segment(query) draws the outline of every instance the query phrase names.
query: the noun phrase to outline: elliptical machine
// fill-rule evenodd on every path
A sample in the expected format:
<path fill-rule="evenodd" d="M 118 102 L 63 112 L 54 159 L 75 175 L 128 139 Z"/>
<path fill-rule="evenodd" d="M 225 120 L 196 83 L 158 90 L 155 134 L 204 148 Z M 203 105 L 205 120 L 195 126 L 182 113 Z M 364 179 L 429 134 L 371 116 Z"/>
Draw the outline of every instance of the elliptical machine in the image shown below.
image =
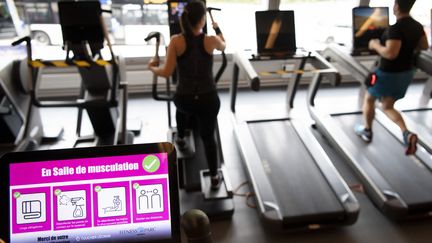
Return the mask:
<path fill-rule="evenodd" d="M 30 88 L 32 103 L 39 107 L 78 107 L 78 117 L 76 133 L 78 137 L 73 147 L 84 146 L 97 146 L 123 144 L 132 144 L 134 133 L 126 131 L 127 97 L 127 83 L 123 82 L 125 63 L 123 59 L 114 55 L 101 12 L 111 12 L 101 9 L 100 1 L 62 1 L 58 3 L 60 21 L 66 53 L 66 60 L 58 61 L 32 60 L 31 41 L 30 37 L 25 37 L 13 43 L 14 46 L 26 41 L 28 55 L 27 60 L 23 60 L 21 66 L 28 69 L 28 76 L 21 76 L 21 79 L 31 79 Z M 43 101 L 39 99 L 36 89 L 41 78 L 43 67 L 66 67 L 72 66 L 77 68 L 81 77 L 81 88 L 79 97 L 75 100 Z M 87 113 L 95 134 L 91 136 L 81 136 L 82 119 L 84 109 Z M 100 54 L 106 40 L 111 56 L 111 60 L 104 60 Z"/>
<path fill-rule="evenodd" d="M 57 141 L 63 136 L 63 128 L 55 128 L 51 127 L 47 129 L 43 127 L 39 108 L 34 105 L 31 100 L 31 94 L 27 80 L 19 80 L 17 73 L 20 73 L 20 62 L 12 61 L 0 70 L 0 156 L 6 152 L 30 151 L 35 150 L 43 144 L 49 144 Z"/>
<path fill-rule="evenodd" d="M 179 161 L 179 174 L 180 188 L 185 189 L 181 193 L 181 210 L 185 211 L 192 208 L 202 209 L 210 218 L 222 218 L 231 217 L 234 211 L 233 193 L 226 169 L 223 162 L 223 156 L 221 146 L 221 141 L 217 124 L 214 136 L 216 140 L 218 151 L 217 153 L 219 166 L 218 171 L 222 181 L 219 189 L 215 190 L 211 189 L 210 177 L 203 143 L 199 135 L 196 119 L 191 119 L 190 130 L 186 132 L 185 139 L 189 149 L 185 150 L 181 149 L 176 145 L 177 157 Z M 158 77 L 154 74 L 152 86 L 152 93 L 155 100 L 167 102 L 169 132 L 168 133 L 168 140 L 173 143 L 177 135 L 177 129 L 172 125 L 171 118 L 171 104 L 174 95 L 170 88 L 171 84 L 170 79 L 166 79 L 165 89 L 165 94 L 158 94 Z M 156 51 L 154 59 L 159 60 L 160 32 L 152 32 L 145 40 L 146 42 L 156 37 Z M 215 83 L 219 80 L 226 66 L 227 61 L 224 53 L 222 53 L 222 64 L 215 77 Z M 207 8 L 212 20 L 211 11 L 221 9 Z"/>

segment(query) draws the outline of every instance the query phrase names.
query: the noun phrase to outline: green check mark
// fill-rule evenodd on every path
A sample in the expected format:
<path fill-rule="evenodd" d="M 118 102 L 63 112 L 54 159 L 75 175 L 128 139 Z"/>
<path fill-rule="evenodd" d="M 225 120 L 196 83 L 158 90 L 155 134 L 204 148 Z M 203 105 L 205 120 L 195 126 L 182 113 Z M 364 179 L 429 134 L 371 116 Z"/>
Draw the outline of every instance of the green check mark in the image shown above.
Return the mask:
<path fill-rule="evenodd" d="M 160 166 L 160 163 L 159 158 L 153 155 L 150 155 L 145 157 L 142 163 L 142 166 L 144 170 L 150 173 L 152 173 L 158 170 Z"/>

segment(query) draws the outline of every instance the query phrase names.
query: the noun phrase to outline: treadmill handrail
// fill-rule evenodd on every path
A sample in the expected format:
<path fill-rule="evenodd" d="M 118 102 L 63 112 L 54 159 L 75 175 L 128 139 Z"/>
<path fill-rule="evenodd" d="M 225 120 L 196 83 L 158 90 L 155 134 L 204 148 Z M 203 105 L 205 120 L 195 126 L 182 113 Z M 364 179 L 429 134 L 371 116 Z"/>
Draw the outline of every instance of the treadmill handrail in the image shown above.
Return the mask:
<path fill-rule="evenodd" d="M 233 67 L 232 80 L 230 86 L 230 108 L 233 113 L 235 112 L 236 97 L 237 95 L 239 75 L 240 70 L 244 72 L 251 88 L 251 89 L 255 91 L 259 91 L 260 87 L 260 79 L 258 75 L 248 59 L 242 51 L 238 51 L 233 54 Z"/>
<path fill-rule="evenodd" d="M 428 74 L 428 75 L 432 75 L 432 51 L 422 51 L 417 55 L 416 60 L 416 67 L 420 69 L 424 72 Z"/>
<path fill-rule="evenodd" d="M 306 63 L 310 63 L 316 70 L 314 70 L 315 73 L 314 78 L 318 76 L 327 78 L 332 85 L 336 86 L 340 84 L 341 76 L 337 70 L 332 64 L 319 54 L 316 52 L 309 52 L 307 56 L 302 57 L 297 69 L 299 72 L 296 73 L 293 82 L 289 82 L 288 87 L 288 103 L 290 108 L 293 108 L 294 100 L 298 85 L 299 85 L 303 72 Z M 230 106 L 231 110 L 234 114 L 235 110 L 236 98 L 238 87 L 239 74 L 240 70 L 245 73 L 250 85 L 251 89 L 258 92 L 260 88 L 260 79 L 249 59 L 247 59 L 243 52 L 236 52 L 233 56 L 234 67 L 232 80 L 230 88 L 230 97 L 231 95 Z"/>
<path fill-rule="evenodd" d="M 320 70 L 318 73 L 327 78 L 327 79 L 330 83 L 332 86 L 336 86 L 340 85 L 341 81 L 341 76 L 337 69 L 327 60 L 321 55 L 317 53 L 316 52 L 313 59 L 310 59 L 311 64 L 317 69 Z"/>
<path fill-rule="evenodd" d="M 255 91 L 259 91 L 260 87 L 260 79 L 258 75 L 252 65 L 250 61 L 245 55 L 243 52 L 237 52 L 233 54 L 233 63 L 239 67 L 241 71 L 243 71 L 246 75 L 247 80 L 249 81 L 249 85 L 251 89 Z"/>
<path fill-rule="evenodd" d="M 332 60 L 332 61 L 336 62 L 349 72 L 354 78 L 355 80 L 360 82 L 362 86 L 365 85 L 365 82 L 371 74 L 370 70 L 369 70 L 358 62 L 352 56 L 345 52 L 341 49 L 342 47 L 336 44 L 329 44 L 327 48 L 322 51 L 322 56 L 328 60 Z"/>
<path fill-rule="evenodd" d="M 308 97 L 308 102 L 312 105 L 310 106 L 314 106 L 314 102 L 319 86 L 321 82 L 324 77 L 327 78 L 332 86 L 339 86 L 341 82 L 341 75 L 333 65 L 321 55 L 317 54 L 316 54 L 312 60 L 311 58 L 311 64 L 316 68 L 320 70 L 313 77 L 311 81 L 311 85 L 314 82 L 318 82 L 318 85 L 313 87 L 314 89 L 309 88 Z M 309 86 L 312 87 L 312 85 Z"/>

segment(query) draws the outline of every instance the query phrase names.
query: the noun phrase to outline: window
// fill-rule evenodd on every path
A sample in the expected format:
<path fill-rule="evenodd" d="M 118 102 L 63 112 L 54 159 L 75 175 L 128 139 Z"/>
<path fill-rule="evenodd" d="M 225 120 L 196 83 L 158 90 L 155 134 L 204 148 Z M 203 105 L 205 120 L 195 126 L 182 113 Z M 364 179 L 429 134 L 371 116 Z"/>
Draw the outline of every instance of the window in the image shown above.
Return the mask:
<path fill-rule="evenodd" d="M 0 37 L 2 37 L 2 33 L 7 32 L 11 32 L 13 37 L 15 33 L 14 27 L 11 16 L 5 3 L 1 1 L 0 6 L 0 34 L 1 32 Z"/>
<path fill-rule="evenodd" d="M 432 7 L 431 0 L 417 0 L 413 6 L 413 7 L 411 11 L 411 16 L 422 24 L 426 33 L 426 35 L 429 39 L 429 43 L 431 43 L 431 21 Z M 390 9 L 390 13 L 392 13 L 392 10 L 394 4 L 394 0 L 371 0 L 370 2 L 370 6 L 388 6 Z M 396 20 L 393 14 L 391 14 L 390 20 L 390 24 L 394 24 Z"/>
<path fill-rule="evenodd" d="M 32 2 L 17 2 L 16 5 L 19 10 L 18 10 L 21 14 L 21 16 L 26 24 L 53 23 L 54 23 L 54 19 L 53 12 L 50 5 L 50 2 L 44 2 L 40 3 Z"/>
<path fill-rule="evenodd" d="M 358 6 L 359 2 L 358 0 L 310 0 L 306 1 L 298 0 L 281 0 L 280 10 L 295 10 L 296 38 L 297 46 L 313 50 L 319 50 L 325 48 L 326 44 L 333 41 L 337 43 L 350 46 L 352 41 L 352 8 Z"/>
<path fill-rule="evenodd" d="M 213 7 L 222 9 L 219 11 L 213 11 L 212 13 L 216 22 L 218 23 L 222 31 L 227 42 L 227 52 L 234 51 L 240 49 L 256 49 L 255 11 L 262 11 L 267 9 L 267 1 L 255 0 L 237 0 L 233 1 L 227 0 L 207 0 L 207 6 Z M 209 26 L 208 31 L 209 34 L 215 34 L 211 27 L 210 19 L 208 17 L 207 21 Z"/>

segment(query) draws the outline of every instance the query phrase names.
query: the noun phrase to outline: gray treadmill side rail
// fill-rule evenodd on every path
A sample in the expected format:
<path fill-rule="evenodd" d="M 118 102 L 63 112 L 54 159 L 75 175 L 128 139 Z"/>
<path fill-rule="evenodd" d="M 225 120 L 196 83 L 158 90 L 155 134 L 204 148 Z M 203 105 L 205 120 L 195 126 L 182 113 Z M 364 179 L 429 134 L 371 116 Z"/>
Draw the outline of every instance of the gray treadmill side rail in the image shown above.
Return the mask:
<path fill-rule="evenodd" d="M 241 53 L 234 53 L 234 67 L 233 82 L 230 89 L 231 97 L 232 120 L 234 125 L 234 130 L 245 167 L 257 200 L 257 207 L 262 218 L 270 229 L 284 229 L 283 217 L 277 205 L 277 197 L 265 172 L 261 169 L 252 165 L 262 165 L 258 151 L 257 151 L 248 127 L 247 121 L 239 121 L 236 116 L 235 111 L 235 105 L 237 90 L 239 70 L 245 71 L 248 79 L 255 82 L 259 79 L 248 60 L 244 58 Z M 342 224 L 351 224 L 355 222 L 358 216 L 359 208 L 359 204 L 350 190 L 340 175 L 334 168 L 329 159 L 311 133 L 309 134 L 300 128 L 300 125 L 295 125 L 297 133 L 307 136 L 302 142 L 315 147 L 309 151 L 314 158 L 320 158 L 317 164 L 326 180 L 343 207 L 344 212 L 338 220 L 331 222 L 320 222 L 321 225 Z M 296 226 L 310 229 L 319 226 L 313 222 L 311 222 Z M 248 65 L 247 69 L 241 66 L 244 62 Z M 285 225 L 286 228 L 293 229 Z M 235 61 L 240 59 L 241 61 Z"/>
<path fill-rule="evenodd" d="M 412 214 L 414 212 L 409 212 L 409 206 L 403 201 L 389 184 L 373 165 L 366 156 L 359 151 L 355 145 L 342 130 L 330 115 L 317 109 L 314 104 L 315 97 L 321 83 L 321 78 L 314 78 L 310 85 L 308 95 L 308 107 L 311 117 L 315 120 L 317 128 L 323 133 L 349 163 L 360 178 L 365 187 L 367 192 L 374 203 L 386 214 L 395 219 L 403 219 L 412 217 L 429 216 L 431 212 L 419 212 Z M 341 51 L 339 46 L 331 45 L 323 51 L 324 57 L 329 58 L 343 64 L 346 69 L 352 73 L 352 76 L 363 85 L 363 82 L 368 75 L 368 71 L 354 60 L 351 56 Z"/>

